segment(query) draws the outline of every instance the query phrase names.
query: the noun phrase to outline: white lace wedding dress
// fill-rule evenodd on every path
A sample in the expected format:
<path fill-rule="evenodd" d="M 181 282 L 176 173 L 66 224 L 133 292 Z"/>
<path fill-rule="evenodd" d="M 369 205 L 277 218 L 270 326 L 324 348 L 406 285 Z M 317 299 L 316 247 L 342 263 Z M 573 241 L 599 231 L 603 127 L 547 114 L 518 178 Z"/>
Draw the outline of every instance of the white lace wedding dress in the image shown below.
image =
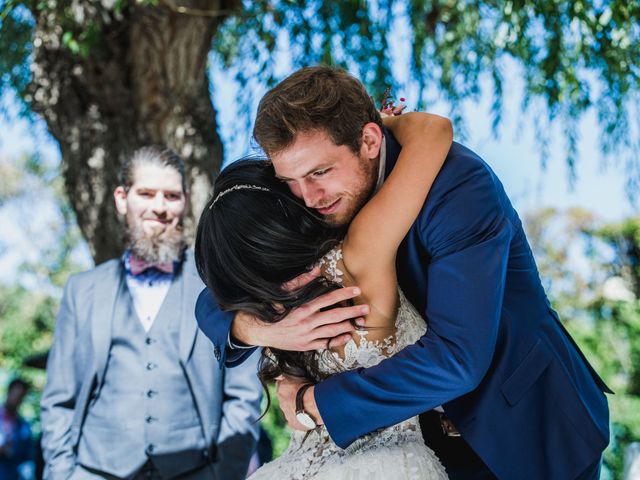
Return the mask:
<path fill-rule="evenodd" d="M 293 431 L 288 449 L 277 459 L 263 466 L 251 476 L 249 480 L 307 480 L 439 480 L 448 478 L 445 471 L 434 453 L 425 445 L 421 434 L 418 417 L 414 417 L 395 425 L 373 432 L 358 439 L 345 449 L 341 449 L 332 441 L 326 428 L 320 427 L 310 432 Z M 367 341 L 367 331 L 359 331 L 359 341 L 351 340 L 345 347 L 343 359 L 330 350 L 320 350 L 314 353 L 318 356 L 320 368 L 326 373 L 336 373 L 361 367 L 371 367 L 410 344 L 414 343 L 426 332 L 426 325 L 423 319 L 399 290 L 399 307 L 395 323 L 396 329 L 395 335 L 390 336 L 381 341 Z M 338 267 L 338 261 L 343 257 L 340 248 L 335 248 L 324 257 L 325 269 L 336 283 L 342 283 L 342 273 Z"/>

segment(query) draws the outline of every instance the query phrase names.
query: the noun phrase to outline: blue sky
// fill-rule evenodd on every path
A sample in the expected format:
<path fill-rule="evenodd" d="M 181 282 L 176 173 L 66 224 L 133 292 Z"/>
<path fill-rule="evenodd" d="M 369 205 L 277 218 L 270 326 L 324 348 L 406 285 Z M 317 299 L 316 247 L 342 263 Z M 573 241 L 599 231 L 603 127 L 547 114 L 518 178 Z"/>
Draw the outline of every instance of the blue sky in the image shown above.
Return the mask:
<path fill-rule="evenodd" d="M 625 181 L 623 168 L 614 165 L 604 169 L 597 141 L 599 131 L 594 113 L 590 112 L 576 127 L 580 132 L 577 178 L 573 188 L 569 186 L 561 124 L 552 124 L 550 132 L 550 158 L 546 159 L 546 168 L 542 169 L 539 149 L 534 131 L 532 113 L 520 111 L 522 84 L 516 65 L 508 65 L 505 87 L 505 110 L 497 139 L 492 133 L 490 110 L 491 95 L 487 85 L 484 89 L 487 93 L 479 104 L 468 102 L 463 107 L 469 130 L 465 144 L 475 151 L 489 163 L 501 179 L 516 208 L 522 213 L 550 206 L 562 209 L 578 206 L 591 211 L 606 220 L 618 220 L 638 212 L 626 197 L 624 189 Z M 20 212 L 10 208 L 0 208 L 0 221 L 2 225 L 2 243 L 7 248 L 0 257 L 0 281 L 9 281 L 14 278 L 17 266 L 25 259 L 35 257 L 46 245 L 51 209 L 46 197 L 32 205 L 28 219 L 20 218 Z M 219 130 L 224 140 L 226 163 L 251 151 L 247 134 L 233 135 L 238 129 L 235 103 L 239 89 L 233 82 L 231 73 L 223 70 L 213 60 L 212 67 L 213 100 L 218 112 Z M 39 150 L 47 161 L 58 164 L 60 155 L 57 145 L 48 135 L 43 123 L 33 126 L 17 118 L 11 122 L 0 120 L 0 162 L 11 162 L 22 154 Z M 409 110 L 417 103 L 412 98 L 416 94 L 409 83 L 406 92 L 395 92 L 397 97 L 406 96 Z M 446 116 L 450 107 L 443 100 L 430 104 L 430 110 Z M 402 47 L 397 45 L 398 54 L 395 60 L 402 61 Z M 80 252 L 89 267 L 88 252 Z M 5 105 L 11 108 L 11 101 L 4 98 Z"/>

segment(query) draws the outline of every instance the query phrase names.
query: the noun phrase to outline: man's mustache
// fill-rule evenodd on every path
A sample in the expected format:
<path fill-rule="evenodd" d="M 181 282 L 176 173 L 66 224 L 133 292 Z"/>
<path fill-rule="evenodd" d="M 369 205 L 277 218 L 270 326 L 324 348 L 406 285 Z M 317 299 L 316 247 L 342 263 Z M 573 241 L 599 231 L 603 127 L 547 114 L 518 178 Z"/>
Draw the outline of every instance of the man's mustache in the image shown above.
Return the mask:
<path fill-rule="evenodd" d="M 142 220 L 152 220 L 162 222 L 166 225 L 167 228 L 162 232 L 167 231 L 167 229 L 173 229 L 177 231 L 182 231 L 183 229 L 183 219 L 180 219 L 178 223 L 174 226 L 175 225 L 172 225 L 171 221 L 166 218 L 162 217 L 155 216 L 153 217 L 143 217 Z"/>

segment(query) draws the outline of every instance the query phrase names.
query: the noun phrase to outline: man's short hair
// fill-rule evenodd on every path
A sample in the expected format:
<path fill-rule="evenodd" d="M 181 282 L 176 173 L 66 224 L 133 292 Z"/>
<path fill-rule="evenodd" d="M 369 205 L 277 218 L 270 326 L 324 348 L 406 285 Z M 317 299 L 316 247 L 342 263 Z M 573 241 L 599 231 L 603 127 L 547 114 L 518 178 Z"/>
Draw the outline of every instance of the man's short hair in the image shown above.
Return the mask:
<path fill-rule="evenodd" d="M 128 191 L 134 182 L 134 175 L 136 167 L 143 164 L 161 167 L 170 167 L 176 170 L 180 174 L 181 178 L 183 191 L 187 192 L 186 178 L 184 162 L 180 156 L 172 150 L 162 145 L 149 145 L 141 148 L 135 151 L 131 157 L 125 161 L 120 170 L 118 176 L 119 184 Z"/>
<path fill-rule="evenodd" d="M 344 70 L 327 66 L 305 67 L 292 74 L 268 92 L 259 103 L 253 135 L 255 139 L 268 156 L 278 153 L 292 144 L 298 134 L 319 130 L 327 133 L 336 145 L 347 145 L 355 154 L 360 150 L 362 139 L 362 130 L 365 124 L 372 122 L 382 126 L 381 118 L 373 100 L 366 91 L 361 82 Z"/>
<path fill-rule="evenodd" d="M 21 378 L 13 378 L 15 379 L 11 380 L 8 386 L 7 391 L 11 391 L 13 389 L 17 387 L 24 389 L 24 391 L 29 391 L 31 387 L 29 383 L 25 380 Z"/>

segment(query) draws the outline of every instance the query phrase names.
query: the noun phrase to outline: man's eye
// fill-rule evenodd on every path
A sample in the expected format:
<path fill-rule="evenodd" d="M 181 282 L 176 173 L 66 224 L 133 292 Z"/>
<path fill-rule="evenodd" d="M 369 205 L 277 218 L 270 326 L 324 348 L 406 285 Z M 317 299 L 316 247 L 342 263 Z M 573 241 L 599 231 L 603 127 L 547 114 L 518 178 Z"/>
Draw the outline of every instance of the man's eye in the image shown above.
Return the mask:
<path fill-rule="evenodd" d="M 169 194 L 165 196 L 167 199 L 173 201 L 177 201 L 181 199 L 181 195 L 177 194 Z"/>
<path fill-rule="evenodd" d="M 139 192 L 139 195 L 143 197 L 148 198 L 153 196 L 151 192 L 145 191 L 141 191 L 143 192 Z"/>
<path fill-rule="evenodd" d="M 313 176 L 316 177 L 321 177 L 323 176 L 331 170 L 329 169 L 323 169 L 325 170 L 320 170 L 313 172 Z"/>

